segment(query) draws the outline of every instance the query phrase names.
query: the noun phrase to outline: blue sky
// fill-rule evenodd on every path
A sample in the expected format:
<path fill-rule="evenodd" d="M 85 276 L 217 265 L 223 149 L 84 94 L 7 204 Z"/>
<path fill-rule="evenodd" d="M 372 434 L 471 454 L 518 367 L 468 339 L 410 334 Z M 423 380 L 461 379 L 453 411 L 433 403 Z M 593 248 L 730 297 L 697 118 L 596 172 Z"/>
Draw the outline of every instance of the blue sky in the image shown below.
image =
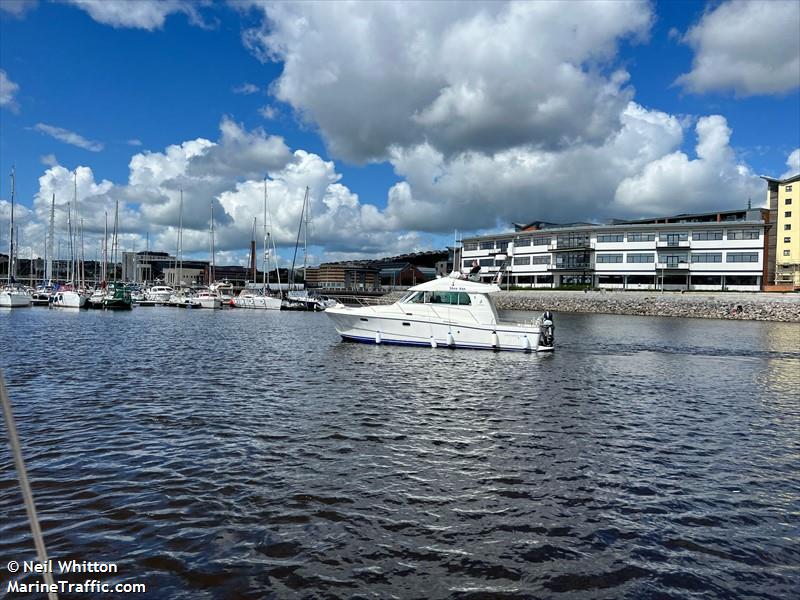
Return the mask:
<path fill-rule="evenodd" d="M 77 169 L 79 195 L 88 233 L 102 231 L 102 214 L 121 201 L 126 247 L 143 247 L 144 236 L 171 250 L 179 191 L 183 187 L 188 215 L 185 247 L 200 255 L 206 250 L 208 205 L 213 201 L 221 222 L 218 245 L 229 262 L 243 261 L 254 215 L 261 219 L 264 175 L 268 174 L 274 234 L 289 256 L 306 184 L 311 187 L 315 259 L 327 260 L 398 253 L 445 245 L 457 229 L 465 233 L 504 229 L 514 220 L 589 220 L 737 207 L 765 199 L 760 174 L 779 176 L 800 168 L 800 46 L 797 40 L 797 1 L 578 3 L 277 4 L 254 2 L 189 4 L 182 0 L 66 3 L 0 0 L 0 172 L 0 216 L 5 244 L 11 165 L 15 165 L 23 242 L 42 250 L 50 195 L 62 206 L 71 198 L 72 172 Z"/>

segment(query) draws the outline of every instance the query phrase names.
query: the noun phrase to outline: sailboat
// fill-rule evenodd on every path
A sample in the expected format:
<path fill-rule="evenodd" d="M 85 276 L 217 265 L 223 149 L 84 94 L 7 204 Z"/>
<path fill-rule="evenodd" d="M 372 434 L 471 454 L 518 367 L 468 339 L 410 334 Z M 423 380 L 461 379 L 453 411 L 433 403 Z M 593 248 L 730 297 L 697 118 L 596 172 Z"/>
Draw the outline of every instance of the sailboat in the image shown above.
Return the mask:
<path fill-rule="evenodd" d="M 11 203 L 10 226 L 9 249 L 7 272 L 7 282 L 5 287 L 0 290 L 0 307 L 9 308 L 30 307 L 32 300 L 30 295 L 22 288 L 16 284 L 14 273 L 15 262 L 14 259 L 14 213 L 15 191 L 15 168 L 12 166 L 11 177 Z"/>
<path fill-rule="evenodd" d="M 132 307 L 132 299 L 130 293 L 121 282 L 117 282 L 116 275 L 117 271 L 116 267 L 117 263 L 119 221 L 119 202 L 117 199 L 115 207 L 115 214 L 114 227 L 112 239 L 112 259 L 111 264 L 114 271 L 114 278 L 113 282 L 109 283 L 103 301 L 103 308 L 110 310 L 130 310 Z"/>
<path fill-rule="evenodd" d="M 76 239 L 77 239 L 77 228 L 73 231 L 72 221 L 73 209 L 78 214 L 77 203 L 77 173 L 74 174 L 74 190 L 73 203 L 68 205 L 68 216 L 67 221 L 69 238 L 70 254 L 70 285 L 68 289 L 58 289 L 52 297 L 52 306 L 66 308 L 81 308 L 85 307 L 88 297 L 81 289 L 82 283 L 79 270 L 80 261 L 78 258 Z"/>
<path fill-rule="evenodd" d="M 291 279 L 287 298 L 283 304 L 283 309 L 288 310 L 313 311 L 320 311 L 335 305 L 335 301 L 326 300 L 314 295 L 309 294 L 306 283 L 303 289 L 297 289 L 295 282 L 295 264 L 301 233 L 303 233 L 304 246 L 303 251 L 303 272 L 305 281 L 308 265 L 308 252 L 307 248 L 308 236 L 308 225 L 310 217 L 310 190 L 307 185 L 305 192 L 300 221 L 290 275 Z"/>
<path fill-rule="evenodd" d="M 53 278 L 53 257 L 54 235 L 55 195 L 54 193 L 51 200 L 49 228 L 45 240 L 45 279 L 36 289 L 32 294 L 32 301 L 33 305 L 46 306 L 50 304 L 51 298 L 54 291 Z"/>
<path fill-rule="evenodd" d="M 270 266 L 269 262 L 271 233 L 267 228 L 267 221 L 268 213 L 270 216 L 270 230 L 271 228 L 271 213 L 268 209 L 267 184 L 267 180 L 265 176 L 264 183 L 264 232 L 263 253 L 264 259 L 262 277 L 262 289 L 260 295 L 248 290 L 243 290 L 237 297 L 233 299 L 233 305 L 238 308 L 245 308 L 271 310 L 279 310 L 283 307 L 281 298 L 277 298 L 269 295 L 268 276 Z M 277 263 L 277 252 L 275 252 L 275 263 L 279 288 L 280 286 L 280 275 Z M 253 242 L 253 247 L 251 252 L 255 252 L 255 242 Z M 255 238 L 255 220 L 253 238 Z M 274 240 L 272 242 L 273 249 L 275 247 Z"/>

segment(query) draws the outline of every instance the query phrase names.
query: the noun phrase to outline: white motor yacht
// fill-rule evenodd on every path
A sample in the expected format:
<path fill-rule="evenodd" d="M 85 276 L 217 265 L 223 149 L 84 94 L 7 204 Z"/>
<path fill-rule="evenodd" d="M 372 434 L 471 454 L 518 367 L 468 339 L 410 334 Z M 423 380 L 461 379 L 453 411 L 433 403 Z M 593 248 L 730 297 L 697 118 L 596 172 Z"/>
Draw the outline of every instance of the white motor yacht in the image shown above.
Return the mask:
<path fill-rule="evenodd" d="M 174 293 L 174 291 L 172 287 L 160 285 L 153 285 L 145 293 L 145 299 L 148 301 L 165 304 L 169 302 L 170 298 Z"/>
<path fill-rule="evenodd" d="M 266 295 L 257 294 L 247 291 L 243 291 L 233 299 L 233 306 L 237 308 L 280 310 L 282 305 L 282 299 Z"/>
<path fill-rule="evenodd" d="M 199 303 L 201 308 L 212 309 L 222 309 L 222 303 L 220 295 L 217 293 L 208 289 L 202 289 L 196 294 L 195 299 Z"/>
<path fill-rule="evenodd" d="M 32 296 L 23 289 L 11 285 L 0 289 L 0 307 L 9 308 L 13 308 L 30 307 L 32 304 Z"/>
<path fill-rule="evenodd" d="M 337 331 L 344 339 L 360 342 L 458 348 L 468 348 L 533 352 L 554 350 L 553 323 L 549 311 L 535 322 L 517 323 L 500 321 L 491 295 L 502 290 L 496 285 L 475 282 L 450 275 L 412 287 L 403 298 L 391 305 L 348 307 L 341 304 L 324 310 L 334 323 Z"/>
<path fill-rule="evenodd" d="M 223 305 L 230 304 L 234 297 L 233 284 L 227 281 L 215 282 L 209 286 L 210 290 L 218 293 L 223 304 Z"/>

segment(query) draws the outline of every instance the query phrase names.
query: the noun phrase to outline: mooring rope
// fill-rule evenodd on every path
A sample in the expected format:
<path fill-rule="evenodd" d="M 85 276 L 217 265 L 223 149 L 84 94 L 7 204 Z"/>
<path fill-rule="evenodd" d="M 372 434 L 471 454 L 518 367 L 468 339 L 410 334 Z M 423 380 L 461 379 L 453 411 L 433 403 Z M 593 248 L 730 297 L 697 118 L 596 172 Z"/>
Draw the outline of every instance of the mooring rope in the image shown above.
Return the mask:
<path fill-rule="evenodd" d="M 47 555 L 43 537 L 39 523 L 32 493 L 19 441 L 10 401 L 6 389 L 2 372 L 0 370 L 0 404 L 2 404 L 4 418 L 8 432 L 8 438 L 11 448 L 29 522 L 36 549 L 38 561 L 42 564 L 47 564 Z M 46 569 L 43 574 L 45 582 L 51 590 L 56 589 L 52 574 Z M 48 600 L 58 600 L 58 596 L 55 591 L 48 591 Z"/>

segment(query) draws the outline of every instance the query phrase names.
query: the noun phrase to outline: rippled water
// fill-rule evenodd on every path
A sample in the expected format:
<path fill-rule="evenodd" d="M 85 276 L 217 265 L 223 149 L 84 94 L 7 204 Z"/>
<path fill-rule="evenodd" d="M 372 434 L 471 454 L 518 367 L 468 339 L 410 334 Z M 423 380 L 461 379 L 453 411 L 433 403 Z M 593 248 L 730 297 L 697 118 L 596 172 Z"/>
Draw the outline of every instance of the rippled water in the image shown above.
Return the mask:
<path fill-rule="evenodd" d="M 116 562 L 120 573 L 107 581 L 145 582 L 151 598 L 511 598 L 550 597 L 589 598 L 788 598 L 800 587 L 800 327 L 793 324 L 556 314 L 558 350 L 551 356 L 342 344 L 324 314 L 138 308 L 128 314 L 31 309 L 0 312 L 0 364 L 4 365 L 49 552 L 54 557 Z M 10 452 L 0 448 L 0 581 L 7 585 L 6 560 L 34 557 Z"/>

